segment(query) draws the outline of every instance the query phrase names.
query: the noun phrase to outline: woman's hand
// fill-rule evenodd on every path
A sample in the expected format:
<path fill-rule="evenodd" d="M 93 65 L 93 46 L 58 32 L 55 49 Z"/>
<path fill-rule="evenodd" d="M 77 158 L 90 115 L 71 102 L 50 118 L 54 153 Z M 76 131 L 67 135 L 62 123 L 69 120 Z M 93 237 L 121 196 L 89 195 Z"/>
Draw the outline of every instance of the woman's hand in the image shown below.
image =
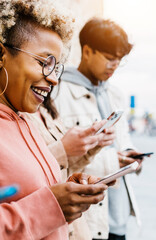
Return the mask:
<path fill-rule="evenodd" d="M 67 181 L 71 181 L 75 183 L 84 184 L 84 185 L 87 184 L 93 184 L 100 180 L 101 179 L 95 176 L 88 175 L 85 173 L 75 173 L 73 174 L 69 177 Z"/>
<path fill-rule="evenodd" d="M 82 156 L 86 154 L 89 150 L 95 148 L 96 146 L 100 146 L 103 147 L 112 144 L 115 136 L 114 137 L 114 132 L 113 128 L 110 128 L 99 134 L 95 135 L 97 131 L 101 128 L 106 121 L 107 120 L 102 120 L 101 122 L 97 122 L 93 124 L 93 126 L 87 129 L 85 129 L 78 127 L 74 127 L 67 131 L 67 132 L 61 140 L 63 144 L 68 157 L 71 156 Z"/>
<path fill-rule="evenodd" d="M 60 184 L 56 184 L 51 187 L 51 190 L 55 196 L 63 212 L 67 222 L 70 222 L 80 217 L 81 217 L 82 213 L 83 212 L 87 210 L 90 206 L 92 204 L 96 204 L 104 199 L 104 192 L 107 188 L 108 187 L 104 184 L 80 184 L 72 182 L 66 182 L 68 183 Z M 80 176 L 77 178 L 80 179 Z M 88 181 L 92 181 L 91 179 Z M 82 181 L 84 180 L 83 178 Z"/>
<path fill-rule="evenodd" d="M 98 181 L 102 179 L 100 178 L 95 176 L 84 174 L 86 173 L 74 173 L 73 175 L 69 177 L 67 181 L 71 181 L 76 183 L 85 184 L 94 184 L 98 182 Z M 106 184 L 102 182 L 99 184 L 103 184 L 107 186 L 113 186 L 116 182 L 116 180 L 115 180 L 111 182 L 107 184 Z"/>

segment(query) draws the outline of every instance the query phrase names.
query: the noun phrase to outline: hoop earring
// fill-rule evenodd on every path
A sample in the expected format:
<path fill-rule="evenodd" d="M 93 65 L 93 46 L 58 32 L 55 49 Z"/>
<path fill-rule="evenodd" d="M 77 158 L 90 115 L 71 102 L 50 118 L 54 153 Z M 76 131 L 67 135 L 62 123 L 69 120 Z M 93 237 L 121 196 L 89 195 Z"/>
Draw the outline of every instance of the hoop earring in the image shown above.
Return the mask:
<path fill-rule="evenodd" d="M 5 72 L 6 78 L 6 84 L 4 89 L 2 93 L 0 93 L 0 96 L 4 94 L 3 93 L 6 91 L 8 84 L 8 74 L 6 69 L 5 68 L 4 66 L 3 68 Z"/>

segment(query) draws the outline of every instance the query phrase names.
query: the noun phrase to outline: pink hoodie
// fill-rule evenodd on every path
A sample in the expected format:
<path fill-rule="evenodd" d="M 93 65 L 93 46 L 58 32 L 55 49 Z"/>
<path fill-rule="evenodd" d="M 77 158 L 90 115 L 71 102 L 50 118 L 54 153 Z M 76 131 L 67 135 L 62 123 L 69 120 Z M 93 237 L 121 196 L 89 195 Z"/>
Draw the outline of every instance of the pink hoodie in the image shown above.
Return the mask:
<path fill-rule="evenodd" d="M 0 186 L 9 185 L 15 183 L 20 185 L 20 192 L 6 203 L 0 204 L 0 240 L 48 240 L 68 240 L 68 231 L 67 224 L 62 211 L 55 197 L 49 189 L 48 186 L 58 182 L 61 180 L 59 166 L 54 158 L 49 151 L 46 145 L 34 127 L 21 116 L 19 116 L 12 110 L 8 107 L 0 103 Z"/>

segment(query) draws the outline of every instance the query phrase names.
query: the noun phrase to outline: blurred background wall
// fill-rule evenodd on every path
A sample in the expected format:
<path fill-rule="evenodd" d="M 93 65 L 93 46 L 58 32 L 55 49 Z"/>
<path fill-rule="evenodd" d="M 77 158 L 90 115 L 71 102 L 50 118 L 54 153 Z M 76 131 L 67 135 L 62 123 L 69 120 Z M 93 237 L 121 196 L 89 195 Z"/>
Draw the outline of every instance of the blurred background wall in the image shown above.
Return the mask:
<path fill-rule="evenodd" d="M 72 64 L 77 66 L 80 61 L 81 53 L 79 43 L 78 35 L 80 30 L 89 18 L 98 16 L 99 17 L 103 17 L 103 13 L 104 9 L 103 10 L 104 5 L 104 1 L 102 0 L 66 0 L 64 3 L 68 8 L 72 10 L 74 17 L 75 15 L 76 20 L 76 24 L 75 33 L 72 42 L 72 47 L 70 55 L 68 60 L 68 64 Z"/>

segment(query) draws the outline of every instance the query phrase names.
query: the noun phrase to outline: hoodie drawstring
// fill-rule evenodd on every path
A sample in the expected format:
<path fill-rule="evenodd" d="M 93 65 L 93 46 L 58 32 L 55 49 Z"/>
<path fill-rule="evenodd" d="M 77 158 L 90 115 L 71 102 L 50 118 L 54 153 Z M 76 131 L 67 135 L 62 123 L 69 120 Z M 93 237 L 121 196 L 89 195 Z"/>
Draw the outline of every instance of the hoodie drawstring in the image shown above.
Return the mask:
<path fill-rule="evenodd" d="M 36 155 L 30 146 L 24 135 L 20 126 L 19 121 L 17 116 L 13 115 L 14 118 L 18 126 L 20 132 L 26 144 L 31 152 L 34 156 L 41 167 L 47 179 L 49 186 L 51 185 L 50 182 L 50 180 L 44 168 Z M 43 158 L 47 165 L 49 169 L 51 174 L 53 177 L 55 181 L 56 182 L 57 182 L 55 177 L 52 171 L 50 166 L 41 150 L 36 141 L 35 138 L 34 138 L 29 126 L 25 119 L 22 116 L 21 118 L 25 123 L 28 128 L 30 134 L 38 149 Z"/>

